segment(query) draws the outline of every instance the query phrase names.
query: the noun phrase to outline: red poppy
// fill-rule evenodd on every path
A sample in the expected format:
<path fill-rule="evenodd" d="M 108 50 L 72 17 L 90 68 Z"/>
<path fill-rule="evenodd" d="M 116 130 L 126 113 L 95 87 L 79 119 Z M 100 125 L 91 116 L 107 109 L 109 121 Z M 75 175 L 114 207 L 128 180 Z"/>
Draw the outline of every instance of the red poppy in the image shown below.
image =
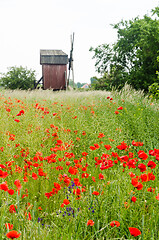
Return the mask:
<path fill-rule="evenodd" d="M 109 145 L 104 145 L 104 147 L 108 150 L 112 149 L 111 148 L 111 146 Z"/>
<path fill-rule="evenodd" d="M 142 163 L 138 165 L 138 167 L 142 173 L 143 172 L 146 171 L 146 165 L 145 165 Z"/>
<path fill-rule="evenodd" d="M 18 119 L 14 119 L 14 121 L 19 122 L 21 121 Z"/>
<path fill-rule="evenodd" d="M 82 152 L 83 157 L 84 156 L 87 156 L 89 154 L 86 152 Z"/>
<path fill-rule="evenodd" d="M 13 230 L 9 232 L 6 234 L 7 237 L 11 239 L 18 238 L 20 237 L 21 233 L 16 232 L 18 231 Z"/>
<path fill-rule="evenodd" d="M 13 224 L 7 223 L 5 225 L 6 229 L 12 230 L 13 228 Z"/>
<path fill-rule="evenodd" d="M 100 173 L 99 175 L 99 179 L 103 180 L 104 179 L 104 175 Z"/>
<path fill-rule="evenodd" d="M 66 205 L 70 204 L 70 201 L 68 199 L 64 199 L 63 202 L 64 205 Z"/>
<path fill-rule="evenodd" d="M 129 227 L 130 234 L 135 237 L 141 235 L 141 231 L 137 228 L 131 227 Z"/>
<path fill-rule="evenodd" d="M 156 198 L 159 202 L 159 192 L 158 195 L 157 194 Z"/>
<path fill-rule="evenodd" d="M 91 194 L 98 196 L 96 195 L 99 195 L 99 192 L 95 191 Z"/>
<path fill-rule="evenodd" d="M 38 177 L 37 174 L 33 172 L 32 175 L 32 177 L 35 181 Z"/>
<path fill-rule="evenodd" d="M 138 157 L 142 159 L 142 160 L 146 160 L 148 157 L 148 156 L 144 151 L 140 150 L 138 153 Z"/>
<path fill-rule="evenodd" d="M 136 197 L 134 195 L 131 199 L 131 201 L 135 203 L 136 201 Z"/>
<path fill-rule="evenodd" d="M 94 221 L 92 220 L 88 220 L 87 225 L 88 227 L 89 225 L 92 226 L 94 225 Z"/>
<path fill-rule="evenodd" d="M 54 183 L 54 187 L 58 190 L 62 189 L 61 188 L 61 185 L 55 182 Z"/>
<path fill-rule="evenodd" d="M 124 108 L 121 106 L 116 109 L 118 110 L 122 110 Z"/>
<path fill-rule="evenodd" d="M 10 205 L 9 209 L 10 213 L 14 213 L 15 212 L 16 213 L 17 206 L 13 205 Z"/>
<path fill-rule="evenodd" d="M 117 221 L 112 221 L 110 224 L 111 227 L 115 227 L 113 226 L 119 227 L 120 225 L 121 224 Z"/>
<path fill-rule="evenodd" d="M 22 187 L 20 182 L 21 181 L 17 179 L 17 180 L 14 181 L 14 183 L 16 186 L 19 191 Z"/>
<path fill-rule="evenodd" d="M 126 143 L 123 141 L 120 146 L 119 144 L 117 147 L 119 150 L 124 150 L 128 147 Z"/>
<path fill-rule="evenodd" d="M 155 162 L 151 161 L 149 161 L 147 165 L 149 167 L 152 169 L 156 167 L 156 166 Z"/>
<path fill-rule="evenodd" d="M 9 190 L 8 187 L 7 182 L 2 182 L 4 183 L 0 184 L 0 190 L 8 191 Z"/>
<path fill-rule="evenodd" d="M 11 196 L 12 195 L 14 194 L 14 190 L 13 189 L 9 189 L 8 192 Z"/>

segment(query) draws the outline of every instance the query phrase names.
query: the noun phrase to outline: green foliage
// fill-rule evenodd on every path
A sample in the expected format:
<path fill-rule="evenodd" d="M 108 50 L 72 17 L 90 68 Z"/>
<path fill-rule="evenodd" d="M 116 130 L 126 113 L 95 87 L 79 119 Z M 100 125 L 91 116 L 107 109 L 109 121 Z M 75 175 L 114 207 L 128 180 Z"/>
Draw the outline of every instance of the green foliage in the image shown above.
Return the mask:
<path fill-rule="evenodd" d="M 143 89 L 148 91 L 148 87 L 152 84 L 157 81 L 156 70 L 157 70 L 158 62 L 156 61 L 158 53 L 159 45 L 159 20 L 146 15 L 141 19 L 138 17 L 132 20 L 126 21 L 122 21 L 117 24 L 112 25 L 117 31 L 117 42 L 112 45 L 108 44 L 104 44 L 99 46 L 95 48 L 90 47 L 90 51 L 94 53 L 93 59 L 96 59 L 95 65 L 97 72 L 103 75 L 106 71 L 113 79 L 113 84 L 117 87 L 122 84 L 126 82 L 131 85 L 136 89 Z M 152 11 L 153 15 L 158 13 L 157 8 Z"/>
<path fill-rule="evenodd" d="M 0 79 L 0 85 L 7 89 L 20 89 L 25 90 L 33 88 L 34 84 L 34 80 L 36 80 L 35 73 L 35 71 L 33 70 L 28 70 L 28 69 L 21 66 L 19 67 L 11 67 L 7 69 L 10 70 L 6 73 L 1 74 L 2 76 Z"/>
<path fill-rule="evenodd" d="M 159 99 L 159 83 L 155 82 L 157 83 L 153 83 L 153 84 L 149 86 L 149 90 L 150 98 L 154 98 Z"/>

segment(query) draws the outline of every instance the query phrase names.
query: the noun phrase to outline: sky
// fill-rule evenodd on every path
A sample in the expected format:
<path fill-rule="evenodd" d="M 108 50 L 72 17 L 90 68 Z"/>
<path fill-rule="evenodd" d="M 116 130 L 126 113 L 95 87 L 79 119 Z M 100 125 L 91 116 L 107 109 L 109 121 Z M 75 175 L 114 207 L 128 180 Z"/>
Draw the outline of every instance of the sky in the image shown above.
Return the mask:
<path fill-rule="evenodd" d="M 70 36 L 74 31 L 74 49 L 73 53 L 74 63 L 74 78 L 75 82 L 88 83 L 90 82 L 90 78 L 94 76 L 99 76 L 95 70 L 95 61 L 92 59 L 93 53 L 89 51 L 90 47 L 96 47 L 101 44 L 108 43 L 114 43 L 117 39 L 117 32 L 110 26 L 123 20 L 131 20 L 138 16 L 141 18 L 146 14 L 151 15 L 151 10 L 158 6 L 159 6 L 159 0 L 79 0 L 81 1 L 73 0 L 0 0 L 0 73 L 5 73 L 8 71 L 8 67 L 16 66 L 17 67 L 22 66 L 36 71 L 36 76 L 37 80 L 41 78 L 42 74 L 42 67 L 40 64 L 40 49 L 58 49 L 64 51 L 69 57 L 71 46 Z"/>

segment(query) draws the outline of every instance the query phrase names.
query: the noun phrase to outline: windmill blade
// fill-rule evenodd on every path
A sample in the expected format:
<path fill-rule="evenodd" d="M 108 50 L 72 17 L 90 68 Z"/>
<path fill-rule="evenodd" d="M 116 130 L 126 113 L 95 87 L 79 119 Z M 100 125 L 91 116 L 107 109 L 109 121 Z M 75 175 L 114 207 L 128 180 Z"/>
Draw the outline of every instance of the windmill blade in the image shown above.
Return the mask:
<path fill-rule="evenodd" d="M 74 33 L 70 36 L 71 42 L 71 48 L 70 52 L 69 65 L 68 70 L 69 68 L 68 80 L 68 84 L 69 86 L 70 77 L 70 73 L 72 70 L 72 74 L 73 86 L 74 89 L 74 79 L 73 64 L 73 52 L 74 38 Z"/>

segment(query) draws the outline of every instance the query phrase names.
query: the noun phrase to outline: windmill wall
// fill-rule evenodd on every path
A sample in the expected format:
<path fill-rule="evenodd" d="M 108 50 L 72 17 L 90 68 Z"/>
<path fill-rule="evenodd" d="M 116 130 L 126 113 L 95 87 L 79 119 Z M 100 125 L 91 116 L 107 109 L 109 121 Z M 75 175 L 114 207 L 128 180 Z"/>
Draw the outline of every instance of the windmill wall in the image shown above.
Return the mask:
<path fill-rule="evenodd" d="M 67 67 L 68 59 L 68 55 L 63 52 L 64 51 L 58 50 L 40 50 L 40 63 L 42 66 L 43 86 L 44 89 L 62 90 L 66 89 L 67 73 Z"/>

